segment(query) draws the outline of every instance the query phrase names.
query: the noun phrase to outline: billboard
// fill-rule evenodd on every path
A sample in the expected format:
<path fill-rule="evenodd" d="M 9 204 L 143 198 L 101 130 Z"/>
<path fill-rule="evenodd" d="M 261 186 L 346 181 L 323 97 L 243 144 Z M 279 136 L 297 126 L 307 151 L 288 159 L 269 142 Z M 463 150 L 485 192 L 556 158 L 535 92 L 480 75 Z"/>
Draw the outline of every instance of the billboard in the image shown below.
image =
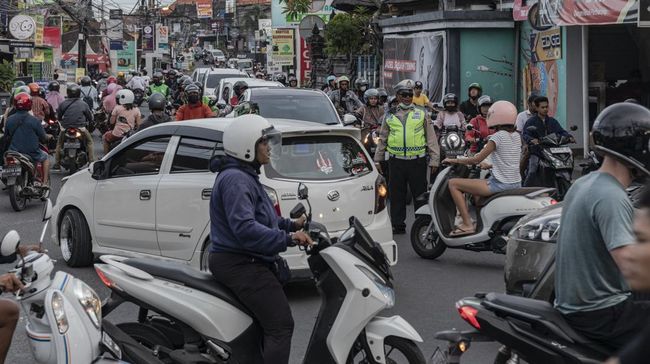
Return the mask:
<path fill-rule="evenodd" d="M 294 44 L 294 29 L 286 28 L 282 29 L 272 29 L 272 58 L 274 66 L 292 66 L 294 62 L 295 49 Z"/>
<path fill-rule="evenodd" d="M 445 32 L 421 32 L 408 35 L 385 35 L 384 40 L 384 55 L 383 74 L 384 86 L 390 93 L 394 85 L 404 79 L 411 79 L 415 81 L 421 81 L 431 100 L 440 100 L 444 91 L 445 83 Z"/>
<path fill-rule="evenodd" d="M 196 5 L 197 17 L 200 19 L 209 19 L 213 17 L 212 2 L 211 0 L 196 0 Z"/>
<path fill-rule="evenodd" d="M 631 23 L 636 23 L 638 17 L 639 1 L 635 0 L 609 0 L 605 1 L 585 0 L 540 0 L 536 2 L 532 1 L 519 0 L 515 0 L 513 6 L 513 16 L 514 20 L 526 20 L 530 17 L 536 18 L 538 22 L 548 27 L 554 26 L 587 25 L 597 25 Z"/>

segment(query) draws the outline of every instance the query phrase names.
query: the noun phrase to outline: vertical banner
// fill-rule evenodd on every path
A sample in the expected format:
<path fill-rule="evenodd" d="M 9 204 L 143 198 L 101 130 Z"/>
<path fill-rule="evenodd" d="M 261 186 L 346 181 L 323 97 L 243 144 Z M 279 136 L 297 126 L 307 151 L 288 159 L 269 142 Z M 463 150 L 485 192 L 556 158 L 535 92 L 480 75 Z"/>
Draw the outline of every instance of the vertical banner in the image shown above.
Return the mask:
<path fill-rule="evenodd" d="M 60 27 L 56 26 L 50 27 L 44 27 L 43 32 L 43 45 L 52 47 L 53 48 L 60 48 L 62 43 L 61 42 L 61 32 Z"/>
<path fill-rule="evenodd" d="M 311 63 L 309 47 L 305 39 L 301 37 L 300 39 L 301 41 L 300 64 L 301 64 L 300 69 L 300 76 L 301 84 L 306 84 L 307 80 L 311 79 Z"/>
<path fill-rule="evenodd" d="M 294 62 L 295 49 L 294 44 L 294 29 L 290 28 L 286 28 L 282 29 L 272 29 L 272 38 L 273 66 L 293 66 Z"/>
<path fill-rule="evenodd" d="M 165 50 L 169 48 L 168 44 L 169 42 L 169 28 L 159 23 L 160 24 L 156 24 L 156 36 L 157 34 L 156 41 L 157 45 L 156 49 L 160 49 Z"/>
<path fill-rule="evenodd" d="M 213 17 L 212 0 L 196 0 L 196 7 L 197 17 L 200 19 L 210 19 Z"/>
<path fill-rule="evenodd" d="M 136 59 L 136 45 L 135 41 L 125 41 L 124 44 L 123 49 L 116 52 L 117 54 L 117 71 L 127 71 L 130 69 L 135 67 Z"/>
<path fill-rule="evenodd" d="M 395 85 L 404 79 L 411 79 L 415 81 L 421 81 L 425 90 L 428 90 L 429 100 L 441 100 L 444 88 L 445 71 L 444 50 L 444 32 L 421 32 L 406 36 L 388 35 L 384 37 L 384 62 L 383 73 L 384 87 L 390 92 Z"/>
<path fill-rule="evenodd" d="M 121 41 L 123 38 L 123 28 L 122 9 L 109 9 L 109 20 L 106 22 L 107 26 L 107 36 L 110 40 L 117 41 Z"/>
<path fill-rule="evenodd" d="M 154 27 L 151 25 L 145 25 L 142 29 L 142 50 L 145 51 L 153 51 L 154 49 Z"/>
<path fill-rule="evenodd" d="M 236 11 L 236 0 L 226 0 L 225 7 L 225 13 L 232 14 L 234 14 Z"/>
<path fill-rule="evenodd" d="M 43 15 L 35 15 L 34 18 L 36 25 L 36 27 L 34 35 L 34 42 L 36 46 L 42 46 L 43 44 L 44 29 L 45 19 Z M 33 61 L 36 62 L 38 61 Z"/>

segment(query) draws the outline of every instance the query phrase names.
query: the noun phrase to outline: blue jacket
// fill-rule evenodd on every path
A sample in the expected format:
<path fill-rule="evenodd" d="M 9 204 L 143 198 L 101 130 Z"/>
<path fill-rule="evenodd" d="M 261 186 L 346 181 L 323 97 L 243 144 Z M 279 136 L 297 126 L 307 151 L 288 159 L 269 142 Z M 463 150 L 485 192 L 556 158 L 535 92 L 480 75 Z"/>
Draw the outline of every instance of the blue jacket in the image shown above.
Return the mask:
<path fill-rule="evenodd" d="M 47 141 L 47 137 L 39 119 L 28 113 L 28 111 L 18 110 L 12 115 L 8 117 L 5 129 L 7 133 L 12 135 L 11 145 L 9 146 L 9 150 L 16 151 L 28 155 L 35 160 L 39 158 L 41 153 L 39 143 Z"/>
<path fill-rule="evenodd" d="M 536 114 L 526 121 L 523 131 L 523 137 L 526 143 L 530 144 L 530 141 L 534 139 L 540 139 L 547 135 L 555 133 L 560 134 L 558 135 L 569 137 L 570 135 L 567 131 L 563 129 L 559 122 L 555 119 L 549 116 L 544 121 Z M 541 146 L 531 146 L 529 148 L 530 153 L 538 155 L 541 153 Z M 526 129 L 531 126 L 534 126 L 538 129 L 533 134 Z"/>
<path fill-rule="evenodd" d="M 214 160 L 211 170 L 218 172 L 212 192 L 210 206 L 211 230 L 211 252 L 224 252 L 245 254 L 272 262 L 277 254 L 284 251 L 291 242 L 290 232 L 294 230 L 291 220 L 282 218 L 277 215 L 271 200 L 259 180 L 258 170 L 233 158 L 227 156 L 222 158 Z"/>

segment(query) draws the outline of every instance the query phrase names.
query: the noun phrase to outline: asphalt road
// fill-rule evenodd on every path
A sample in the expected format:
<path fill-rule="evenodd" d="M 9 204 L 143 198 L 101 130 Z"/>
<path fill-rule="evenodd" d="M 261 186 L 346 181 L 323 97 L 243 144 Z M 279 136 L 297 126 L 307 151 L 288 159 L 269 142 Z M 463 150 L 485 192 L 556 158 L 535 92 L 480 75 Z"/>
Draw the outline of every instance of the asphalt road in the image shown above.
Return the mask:
<path fill-rule="evenodd" d="M 384 315 L 401 315 L 417 329 L 424 341 L 419 345 L 428 360 L 438 345 L 444 347 L 445 343 L 433 339 L 435 332 L 452 328 L 467 329 L 471 328 L 459 316 L 454 305 L 458 299 L 472 295 L 476 292 L 504 291 L 503 270 L 504 256 L 485 252 L 481 253 L 448 249 L 439 259 L 432 261 L 421 259 L 413 252 L 408 235 L 396 235 L 399 251 L 399 262 L 393 269 L 396 291 L 396 306 Z M 301 363 L 320 304 L 320 298 L 312 283 L 302 283 L 288 286 L 287 292 L 291 305 L 295 322 L 291 363 Z M 0 191 L 0 236 L 13 228 L 20 233 L 24 244 L 37 242 L 42 227 L 41 218 L 43 203 L 34 201 L 23 212 L 13 212 L 6 191 Z M 88 283 L 104 299 L 109 293 L 97 277 L 93 267 L 69 269 L 62 258 L 59 247 L 47 239 L 45 243 L 51 257 L 58 260 L 54 269 L 68 272 Z M 34 363 L 24 329 L 25 317 L 22 313 L 6 363 Z M 480 363 L 491 362 L 499 345 L 492 343 L 480 343 L 473 345 L 466 357 L 465 363 Z M 126 303 L 107 317 L 110 321 L 117 323 L 135 320 L 137 315 L 136 307 Z M 52 202 L 56 197 L 64 174 L 52 173 Z M 95 134 L 96 155 L 101 155 L 101 145 L 97 131 Z M 0 273 L 11 269 L 9 265 L 0 266 Z M 5 294 L 3 298 L 13 299 L 11 295 Z M 410 216 L 409 227 L 414 217 Z"/>

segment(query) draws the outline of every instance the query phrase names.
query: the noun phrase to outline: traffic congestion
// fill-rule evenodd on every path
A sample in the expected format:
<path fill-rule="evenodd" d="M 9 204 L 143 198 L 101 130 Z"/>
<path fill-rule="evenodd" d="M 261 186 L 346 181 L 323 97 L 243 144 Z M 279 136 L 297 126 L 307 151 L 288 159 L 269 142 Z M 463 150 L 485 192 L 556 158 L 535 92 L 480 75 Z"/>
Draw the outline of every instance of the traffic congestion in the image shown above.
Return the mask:
<path fill-rule="evenodd" d="M 3 239 L 0 248 L 5 269 L 0 281 L 5 296 L 0 302 L 0 362 L 25 363 L 283 363 L 643 363 L 650 338 L 647 324 L 650 254 L 647 248 L 650 200 L 644 181 L 650 173 L 650 111 L 633 99 L 610 105 L 597 116 L 591 132 L 592 152 L 589 159 L 574 158 L 575 126 L 566 127 L 549 115 L 549 97 L 531 94 L 524 109 L 484 93 L 481 85 L 473 81 L 462 96 L 446 92 L 439 101 L 430 99 L 420 80 L 402 79 L 389 89 L 375 88 L 364 78 L 332 73 L 321 88 L 300 87 L 294 74 L 268 73 L 260 62 L 226 62 L 223 52 L 196 49 L 196 64 L 190 69 L 161 69 L 80 77 L 76 83 L 54 79 L 46 86 L 16 81 L 0 122 Z"/>

